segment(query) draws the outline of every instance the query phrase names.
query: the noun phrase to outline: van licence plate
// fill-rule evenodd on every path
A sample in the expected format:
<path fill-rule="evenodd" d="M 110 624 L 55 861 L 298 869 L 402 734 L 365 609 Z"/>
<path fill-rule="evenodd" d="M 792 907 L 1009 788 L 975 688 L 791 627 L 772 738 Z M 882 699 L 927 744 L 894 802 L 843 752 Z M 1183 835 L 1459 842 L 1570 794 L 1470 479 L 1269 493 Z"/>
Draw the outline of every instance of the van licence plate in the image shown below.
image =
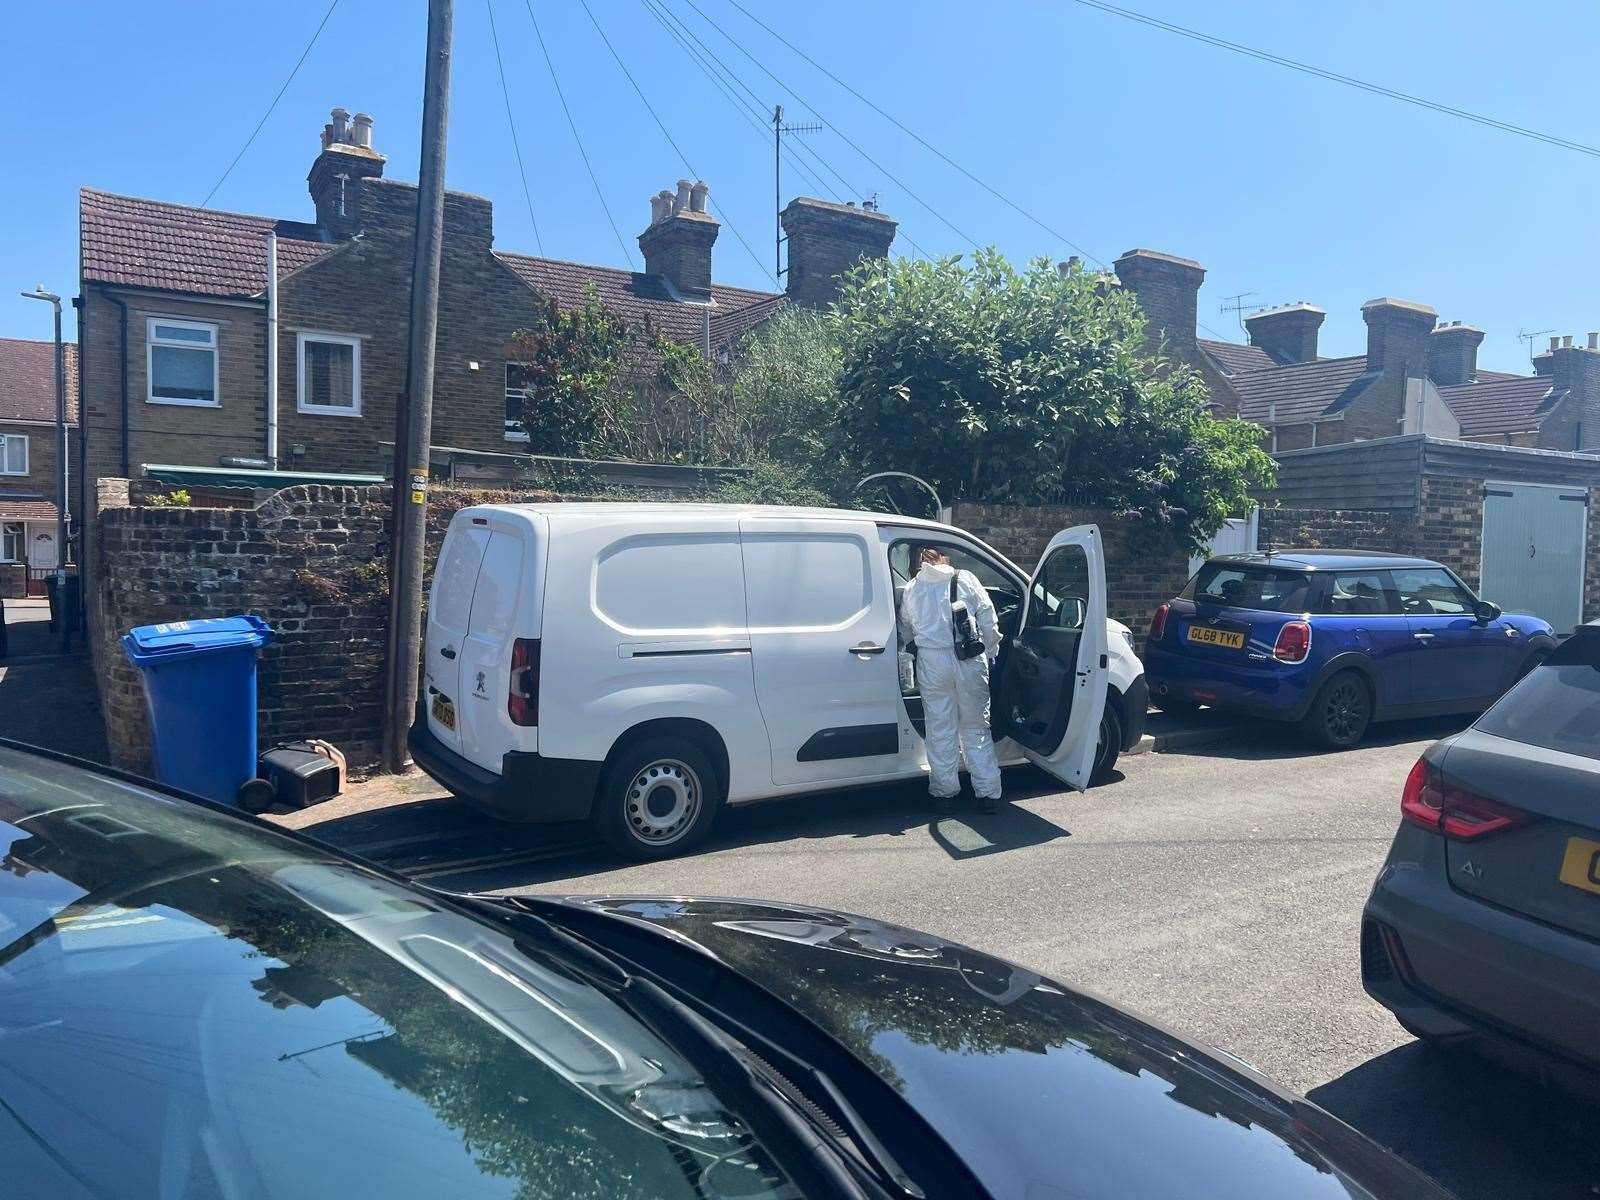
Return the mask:
<path fill-rule="evenodd" d="M 450 699 L 441 694 L 435 693 L 431 703 L 431 713 L 435 721 L 443 727 L 453 732 L 456 728 L 456 715 L 453 703 Z"/>
<path fill-rule="evenodd" d="M 1243 649 L 1246 640 L 1243 632 L 1215 628 L 1207 626 L 1191 625 L 1188 629 L 1187 640 L 1194 643 L 1215 645 L 1232 649 Z"/>
<path fill-rule="evenodd" d="M 1600 842 L 1574 837 L 1568 839 L 1558 878 L 1560 882 L 1592 893 L 1600 894 Z"/>

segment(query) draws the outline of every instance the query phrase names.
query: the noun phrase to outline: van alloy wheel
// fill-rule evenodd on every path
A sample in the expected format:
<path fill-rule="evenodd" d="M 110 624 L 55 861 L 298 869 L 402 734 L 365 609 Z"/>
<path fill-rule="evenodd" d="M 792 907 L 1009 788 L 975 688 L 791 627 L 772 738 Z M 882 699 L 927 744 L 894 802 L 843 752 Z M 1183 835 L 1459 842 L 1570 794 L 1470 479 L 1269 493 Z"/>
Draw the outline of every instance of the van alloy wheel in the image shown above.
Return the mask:
<path fill-rule="evenodd" d="M 694 823 L 702 804 L 702 790 L 699 778 L 693 769 L 678 759 L 661 759 L 650 762 L 635 774 L 628 787 L 625 799 L 627 825 L 635 838 L 652 846 L 666 846 L 681 839 Z"/>

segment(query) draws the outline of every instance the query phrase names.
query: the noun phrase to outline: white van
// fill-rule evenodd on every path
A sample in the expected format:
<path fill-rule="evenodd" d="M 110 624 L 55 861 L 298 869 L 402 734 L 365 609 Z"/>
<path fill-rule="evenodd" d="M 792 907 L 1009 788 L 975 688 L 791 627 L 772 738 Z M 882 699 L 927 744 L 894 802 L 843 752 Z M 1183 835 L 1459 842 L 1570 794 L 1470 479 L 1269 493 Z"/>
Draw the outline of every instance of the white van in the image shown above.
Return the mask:
<path fill-rule="evenodd" d="M 927 770 L 912 657 L 900 651 L 895 611 L 917 544 L 936 544 L 979 579 L 995 600 L 1004 639 L 994 679 L 994 719 L 1002 764 L 1030 760 L 1079 790 L 1141 736 L 1148 692 L 1127 628 L 1107 619 L 1101 536 L 1093 525 L 1056 533 L 1032 577 L 976 538 L 951 526 L 893 515 L 838 510 L 731 505 L 576 503 L 470 506 L 453 517 L 434 572 L 426 629 L 424 687 L 409 743 L 415 761 L 446 788 L 499 817 L 521 821 L 591 820 L 610 845 L 635 858 L 657 858 L 682 851 L 705 837 L 721 804 L 914 778 Z"/>

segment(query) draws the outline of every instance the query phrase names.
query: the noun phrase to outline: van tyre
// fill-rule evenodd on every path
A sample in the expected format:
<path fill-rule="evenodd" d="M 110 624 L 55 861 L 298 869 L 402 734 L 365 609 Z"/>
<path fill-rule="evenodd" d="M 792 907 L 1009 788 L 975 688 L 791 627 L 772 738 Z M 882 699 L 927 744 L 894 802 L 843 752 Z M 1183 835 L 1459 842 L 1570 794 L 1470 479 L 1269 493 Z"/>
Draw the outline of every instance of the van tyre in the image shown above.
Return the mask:
<path fill-rule="evenodd" d="M 1321 688 L 1301 723 L 1302 732 L 1315 744 L 1328 749 L 1346 749 L 1358 743 L 1364 735 L 1371 721 L 1373 706 L 1372 693 L 1365 680 L 1356 671 L 1341 671 L 1328 680 Z"/>
<path fill-rule="evenodd" d="M 1090 784 L 1100 784 L 1107 781 L 1114 769 L 1119 757 L 1123 735 L 1123 728 L 1118 714 L 1108 699 L 1104 707 L 1100 725 L 1098 741 L 1090 780 Z"/>
<path fill-rule="evenodd" d="M 680 854 L 701 842 L 709 831 L 722 800 L 722 784 L 708 756 L 692 742 L 675 738 L 651 738 L 624 749 L 604 772 L 592 819 L 599 836 L 621 855 L 638 860 L 658 860 Z"/>

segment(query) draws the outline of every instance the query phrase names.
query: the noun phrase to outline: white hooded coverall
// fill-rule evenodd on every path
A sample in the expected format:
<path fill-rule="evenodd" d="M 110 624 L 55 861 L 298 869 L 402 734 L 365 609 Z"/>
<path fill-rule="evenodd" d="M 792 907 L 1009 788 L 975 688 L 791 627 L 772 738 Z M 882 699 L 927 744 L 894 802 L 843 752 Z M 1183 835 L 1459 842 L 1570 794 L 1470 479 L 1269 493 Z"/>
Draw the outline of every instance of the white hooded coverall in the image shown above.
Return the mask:
<path fill-rule="evenodd" d="M 916 678 L 924 709 L 930 795 L 937 799 L 954 798 L 959 792 L 958 764 L 963 751 L 977 797 L 998 800 L 1001 795 L 1001 777 L 990 730 L 990 664 L 999 651 L 999 634 L 995 607 L 974 574 L 938 563 L 922 565 L 905 590 L 899 616 L 902 641 L 916 643 Z M 950 581 L 955 577 L 957 599 L 964 602 L 987 653 L 967 660 L 958 660 L 954 651 Z"/>

